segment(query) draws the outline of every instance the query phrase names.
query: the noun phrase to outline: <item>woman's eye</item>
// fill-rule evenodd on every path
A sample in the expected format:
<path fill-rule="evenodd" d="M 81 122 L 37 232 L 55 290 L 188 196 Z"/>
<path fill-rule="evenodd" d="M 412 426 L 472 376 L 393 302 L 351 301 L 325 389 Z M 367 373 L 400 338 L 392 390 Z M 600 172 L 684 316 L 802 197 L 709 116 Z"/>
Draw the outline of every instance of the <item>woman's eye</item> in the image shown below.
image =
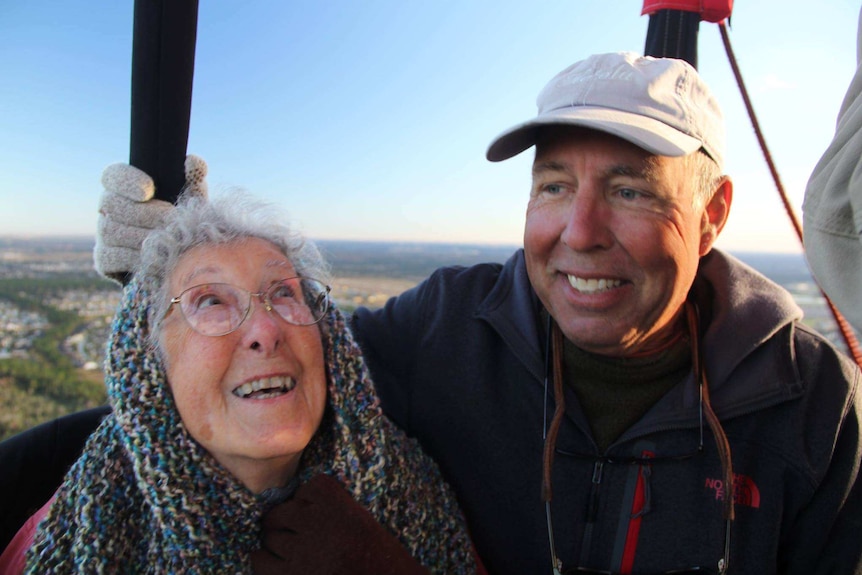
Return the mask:
<path fill-rule="evenodd" d="M 195 308 L 200 310 L 201 309 L 205 309 L 214 306 L 221 305 L 223 302 L 222 298 L 216 294 L 205 294 L 198 297 L 195 301 Z"/>
<path fill-rule="evenodd" d="M 290 286 L 285 284 L 281 284 L 274 289 L 270 298 L 274 300 L 279 299 L 293 299 L 295 296 L 295 290 Z"/>

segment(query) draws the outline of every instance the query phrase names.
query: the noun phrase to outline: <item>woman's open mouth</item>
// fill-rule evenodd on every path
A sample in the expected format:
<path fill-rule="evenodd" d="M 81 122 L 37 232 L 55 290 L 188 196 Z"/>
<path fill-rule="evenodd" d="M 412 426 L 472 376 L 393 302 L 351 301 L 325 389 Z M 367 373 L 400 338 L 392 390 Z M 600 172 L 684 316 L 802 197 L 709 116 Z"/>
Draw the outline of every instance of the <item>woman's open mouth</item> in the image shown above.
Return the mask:
<path fill-rule="evenodd" d="M 235 396 L 245 399 L 266 399 L 280 396 L 289 392 L 295 388 L 296 384 L 295 380 L 291 377 L 283 376 L 278 376 L 258 379 L 244 384 L 235 388 L 232 392 Z"/>

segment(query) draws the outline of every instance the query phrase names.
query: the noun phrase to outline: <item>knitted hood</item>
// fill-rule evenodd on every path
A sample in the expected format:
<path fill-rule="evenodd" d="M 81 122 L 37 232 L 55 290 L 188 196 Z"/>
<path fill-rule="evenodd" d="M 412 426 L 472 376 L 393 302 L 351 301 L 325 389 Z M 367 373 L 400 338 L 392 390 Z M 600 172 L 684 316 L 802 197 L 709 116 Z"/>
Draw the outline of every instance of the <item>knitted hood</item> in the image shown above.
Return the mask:
<path fill-rule="evenodd" d="M 134 281 L 127 286 L 112 328 L 105 366 L 108 397 L 113 411 L 90 437 L 82 454 L 65 478 L 27 556 L 27 573 L 250 573 L 249 553 L 259 546 L 260 521 L 267 505 L 221 466 L 186 430 L 175 404 L 160 360 L 148 341 L 148 294 Z M 464 520 L 449 487 L 444 483 L 435 464 L 383 415 L 367 368 L 340 311 L 333 306 L 321 325 L 328 376 L 327 407 L 320 427 L 303 454 L 299 478 L 304 481 L 321 472 L 332 475 L 424 565 L 436 573 L 471 573 L 475 570 Z"/>

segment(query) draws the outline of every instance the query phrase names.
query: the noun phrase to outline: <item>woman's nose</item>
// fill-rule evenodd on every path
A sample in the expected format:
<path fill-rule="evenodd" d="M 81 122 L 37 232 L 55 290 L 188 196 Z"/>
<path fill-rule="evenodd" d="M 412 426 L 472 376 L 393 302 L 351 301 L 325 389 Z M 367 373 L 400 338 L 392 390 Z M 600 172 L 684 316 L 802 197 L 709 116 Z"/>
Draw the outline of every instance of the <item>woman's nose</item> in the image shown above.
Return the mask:
<path fill-rule="evenodd" d="M 272 308 L 263 296 L 253 298 L 249 316 L 245 321 L 243 337 L 244 343 L 250 349 L 267 353 L 275 352 L 281 344 L 284 334 L 284 322 Z"/>

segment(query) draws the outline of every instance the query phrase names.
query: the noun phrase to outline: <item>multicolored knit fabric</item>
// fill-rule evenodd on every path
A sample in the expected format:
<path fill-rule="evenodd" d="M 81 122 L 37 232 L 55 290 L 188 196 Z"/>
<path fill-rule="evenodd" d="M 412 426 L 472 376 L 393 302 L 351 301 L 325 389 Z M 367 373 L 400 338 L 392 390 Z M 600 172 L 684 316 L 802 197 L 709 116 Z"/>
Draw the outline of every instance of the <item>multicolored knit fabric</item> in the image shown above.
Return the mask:
<path fill-rule="evenodd" d="M 113 412 L 90 437 L 79 460 L 71 468 L 27 556 L 27 573 L 250 573 L 249 553 L 259 546 L 259 522 L 265 510 L 263 502 L 216 462 L 189 434 L 181 420 L 156 353 L 148 344 L 147 295 L 134 281 L 125 290 L 122 305 L 114 321 L 106 363 L 106 383 Z M 323 472 L 335 476 L 347 490 L 399 539 L 418 560 L 434 573 L 474 573 L 475 568 L 464 520 L 449 487 L 443 481 L 435 464 L 383 415 L 366 366 L 339 310 L 331 309 L 322 328 L 329 377 L 328 402 L 324 420 L 302 457 L 301 480 Z"/>

